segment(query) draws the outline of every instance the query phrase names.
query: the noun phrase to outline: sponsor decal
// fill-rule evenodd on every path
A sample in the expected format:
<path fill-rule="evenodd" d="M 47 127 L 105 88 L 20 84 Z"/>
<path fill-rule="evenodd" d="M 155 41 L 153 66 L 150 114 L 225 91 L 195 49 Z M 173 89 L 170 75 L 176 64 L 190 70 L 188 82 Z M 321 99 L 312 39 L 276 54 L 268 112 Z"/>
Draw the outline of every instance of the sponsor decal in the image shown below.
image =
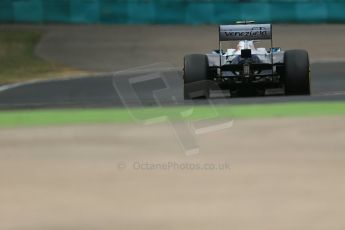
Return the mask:
<path fill-rule="evenodd" d="M 265 30 L 267 29 L 263 27 L 253 27 L 251 31 L 239 32 L 230 31 L 226 32 L 226 31 L 224 32 L 226 36 L 237 37 L 249 36 L 252 37 L 260 37 L 269 35 L 269 31 Z"/>
<path fill-rule="evenodd" d="M 220 34 L 221 40 L 232 40 L 251 39 L 270 39 L 271 37 L 271 30 L 269 24 L 268 26 L 264 25 L 260 26 L 251 26 L 250 27 L 246 26 L 221 26 Z"/>

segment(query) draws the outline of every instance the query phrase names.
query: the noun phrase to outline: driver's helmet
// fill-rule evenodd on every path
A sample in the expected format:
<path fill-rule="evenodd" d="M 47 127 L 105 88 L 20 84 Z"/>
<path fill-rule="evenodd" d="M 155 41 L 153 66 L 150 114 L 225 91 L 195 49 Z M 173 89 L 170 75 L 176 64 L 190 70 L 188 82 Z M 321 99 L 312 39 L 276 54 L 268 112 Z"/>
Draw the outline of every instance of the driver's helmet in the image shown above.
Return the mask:
<path fill-rule="evenodd" d="M 239 41 L 239 42 L 237 46 L 237 49 L 235 50 L 239 51 L 243 49 L 248 49 L 255 50 L 255 48 L 253 40 L 243 40 Z"/>

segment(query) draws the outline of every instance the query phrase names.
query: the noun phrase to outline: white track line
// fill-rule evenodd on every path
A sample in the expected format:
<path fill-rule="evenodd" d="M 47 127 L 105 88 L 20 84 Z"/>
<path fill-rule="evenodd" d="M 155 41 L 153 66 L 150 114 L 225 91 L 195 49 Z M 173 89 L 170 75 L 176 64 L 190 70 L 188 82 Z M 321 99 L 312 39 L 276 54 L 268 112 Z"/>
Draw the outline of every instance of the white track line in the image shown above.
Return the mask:
<path fill-rule="evenodd" d="M 336 91 L 332 92 L 328 92 L 316 94 L 319 96 L 334 96 L 341 95 L 345 95 L 345 91 Z"/>
<path fill-rule="evenodd" d="M 16 87 L 15 85 L 2 85 L 4 86 L 0 86 L 0 93 L 5 91 Z"/>
<path fill-rule="evenodd" d="M 75 80 L 90 77 L 99 77 L 104 76 L 109 73 L 98 73 L 96 74 L 92 74 L 83 76 L 71 77 L 66 77 L 53 79 L 33 80 L 21 83 L 8 84 L 0 86 L 0 93 L 1 93 L 8 90 L 24 86 L 39 83 L 59 82 L 62 81 Z"/>
<path fill-rule="evenodd" d="M 23 86 L 33 84 L 41 81 L 38 80 L 36 81 L 31 81 L 23 83 L 19 83 L 11 84 L 0 86 L 0 93 L 1 93 L 8 90 Z"/>
<path fill-rule="evenodd" d="M 177 70 L 179 69 L 175 67 L 164 63 L 156 63 L 152 64 L 143 66 L 135 67 L 125 70 L 121 70 L 112 72 L 108 72 L 90 73 L 90 75 L 73 77 L 66 77 L 54 79 L 38 80 L 34 80 L 21 83 L 9 84 L 1 86 L 0 87 L 0 93 L 12 89 L 28 85 L 39 83 L 55 82 L 73 80 L 77 79 L 81 79 L 89 77 L 115 76 L 124 73 L 130 73 L 137 72 L 139 73 L 146 70 L 149 71 L 155 70 L 158 71 Z"/>

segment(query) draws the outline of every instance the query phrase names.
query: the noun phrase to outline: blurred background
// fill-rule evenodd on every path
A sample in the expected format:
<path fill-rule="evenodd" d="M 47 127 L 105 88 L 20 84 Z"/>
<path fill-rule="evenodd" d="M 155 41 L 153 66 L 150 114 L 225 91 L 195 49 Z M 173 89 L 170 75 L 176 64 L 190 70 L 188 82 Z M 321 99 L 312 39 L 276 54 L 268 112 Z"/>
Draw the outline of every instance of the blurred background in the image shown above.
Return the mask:
<path fill-rule="evenodd" d="M 14 22 L 35 23 L 95 23 L 142 24 L 222 24 L 231 23 L 237 20 L 249 19 L 264 22 L 282 23 L 295 22 L 299 23 L 304 22 L 319 23 L 334 22 L 339 23 L 345 21 L 344 10 L 344 2 L 337 0 L 238 0 L 153 0 L 132 0 L 128 1 L 122 0 L 1 0 L 0 21 L 12 23 Z"/>

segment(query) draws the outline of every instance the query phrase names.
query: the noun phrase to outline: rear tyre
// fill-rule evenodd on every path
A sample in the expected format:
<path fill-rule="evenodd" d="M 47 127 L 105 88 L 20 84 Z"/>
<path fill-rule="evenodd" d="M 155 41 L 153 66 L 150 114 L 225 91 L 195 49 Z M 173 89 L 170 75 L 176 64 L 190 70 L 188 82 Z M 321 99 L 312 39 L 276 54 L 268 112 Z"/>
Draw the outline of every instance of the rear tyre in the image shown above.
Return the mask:
<path fill-rule="evenodd" d="M 285 64 L 285 74 L 284 78 L 285 82 L 285 95 L 310 95 L 310 72 L 309 59 L 307 51 L 303 50 L 291 50 L 285 52 L 284 56 Z"/>
<path fill-rule="evenodd" d="M 187 99 L 200 99 L 200 98 L 204 99 L 209 98 L 210 92 L 210 82 L 208 76 L 208 71 L 209 67 L 208 63 L 208 59 L 206 55 L 198 54 L 193 54 L 184 56 L 184 98 Z"/>

